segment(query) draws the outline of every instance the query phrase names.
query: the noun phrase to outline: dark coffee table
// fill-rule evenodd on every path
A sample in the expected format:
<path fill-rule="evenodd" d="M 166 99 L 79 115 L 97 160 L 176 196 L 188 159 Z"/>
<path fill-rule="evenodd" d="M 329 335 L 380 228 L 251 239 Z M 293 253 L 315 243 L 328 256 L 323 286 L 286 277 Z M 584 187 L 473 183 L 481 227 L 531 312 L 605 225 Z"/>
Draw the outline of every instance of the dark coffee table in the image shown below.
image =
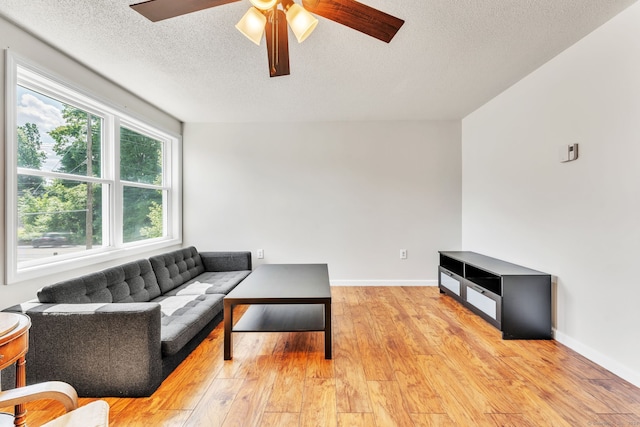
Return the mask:
<path fill-rule="evenodd" d="M 257 268 L 224 298 L 224 360 L 232 360 L 232 332 L 278 332 L 323 331 L 325 343 L 325 359 L 332 359 L 331 295 L 327 264 L 264 264 Z M 237 305 L 251 305 L 234 326 L 233 324 L 233 308 Z"/>

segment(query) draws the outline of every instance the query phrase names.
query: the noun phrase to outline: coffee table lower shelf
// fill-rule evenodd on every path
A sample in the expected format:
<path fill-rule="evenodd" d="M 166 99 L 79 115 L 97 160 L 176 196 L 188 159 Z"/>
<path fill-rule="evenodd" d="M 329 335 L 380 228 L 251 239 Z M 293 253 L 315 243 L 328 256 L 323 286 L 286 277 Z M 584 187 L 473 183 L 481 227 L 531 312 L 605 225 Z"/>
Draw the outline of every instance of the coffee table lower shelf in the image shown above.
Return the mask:
<path fill-rule="evenodd" d="M 250 306 L 233 327 L 232 332 L 275 332 L 324 331 L 325 326 L 324 317 L 324 304 L 255 304 Z"/>
<path fill-rule="evenodd" d="M 232 328 L 225 323 L 224 350 L 224 360 L 232 360 L 232 333 L 263 332 L 324 332 L 325 344 L 325 359 L 332 359 L 331 318 L 330 303 L 324 304 L 253 304 L 237 304 L 226 306 L 225 315 L 225 321 L 232 310 L 237 305 L 250 305 L 242 316 Z"/>

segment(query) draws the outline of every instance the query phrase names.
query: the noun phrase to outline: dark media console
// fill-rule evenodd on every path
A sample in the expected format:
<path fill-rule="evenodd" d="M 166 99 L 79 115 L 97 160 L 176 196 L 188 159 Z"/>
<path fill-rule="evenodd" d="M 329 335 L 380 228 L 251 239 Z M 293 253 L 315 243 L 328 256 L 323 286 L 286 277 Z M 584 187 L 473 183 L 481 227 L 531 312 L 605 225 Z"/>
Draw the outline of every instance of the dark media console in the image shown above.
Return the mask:
<path fill-rule="evenodd" d="M 440 251 L 439 280 L 440 292 L 449 295 L 502 331 L 502 339 L 552 339 L 551 310 L 551 275 L 473 252 L 459 251 Z"/>

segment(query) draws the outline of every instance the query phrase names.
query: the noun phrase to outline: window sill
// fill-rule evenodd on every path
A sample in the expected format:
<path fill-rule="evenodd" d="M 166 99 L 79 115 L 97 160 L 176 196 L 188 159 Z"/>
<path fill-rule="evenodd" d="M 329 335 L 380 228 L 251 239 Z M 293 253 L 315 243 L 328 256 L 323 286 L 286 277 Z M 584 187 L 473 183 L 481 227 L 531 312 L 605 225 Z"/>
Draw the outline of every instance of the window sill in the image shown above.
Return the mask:
<path fill-rule="evenodd" d="M 68 273 L 68 278 L 76 276 L 78 270 L 97 271 L 107 267 L 106 263 L 113 263 L 118 261 L 123 263 L 146 257 L 169 247 L 181 245 L 182 239 L 163 239 L 158 241 L 115 248 L 93 251 L 82 256 L 77 256 L 67 259 L 20 269 L 7 277 L 7 284 L 11 285 L 29 280 L 34 280 L 48 276 L 61 275 L 59 280 L 65 280 L 64 273 Z"/>

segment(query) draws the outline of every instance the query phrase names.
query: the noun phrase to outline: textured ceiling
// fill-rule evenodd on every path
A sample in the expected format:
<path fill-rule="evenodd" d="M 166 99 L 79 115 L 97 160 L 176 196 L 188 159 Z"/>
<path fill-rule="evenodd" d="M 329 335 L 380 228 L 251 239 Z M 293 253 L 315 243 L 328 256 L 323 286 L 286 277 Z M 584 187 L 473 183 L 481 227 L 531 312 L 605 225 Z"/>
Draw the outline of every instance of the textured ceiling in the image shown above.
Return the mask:
<path fill-rule="evenodd" d="M 233 27 L 250 5 L 248 0 L 229 4 L 155 23 L 149 21 L 128 7 L 136 0 L 1 0 L 0 14 L 96 71 L 184 122 L 224 122 L 460 119 L 595 29 L 636 0 L 361 0 L 366 4 L 403 19 L 405 23 L 391 43 L 387 44 L 321 17 L 314 33 L 303 44 L 298 44 L 293 35 L 289 36 L 291 76 L 269 78 L 265 41 L 256 47 Z"/>

